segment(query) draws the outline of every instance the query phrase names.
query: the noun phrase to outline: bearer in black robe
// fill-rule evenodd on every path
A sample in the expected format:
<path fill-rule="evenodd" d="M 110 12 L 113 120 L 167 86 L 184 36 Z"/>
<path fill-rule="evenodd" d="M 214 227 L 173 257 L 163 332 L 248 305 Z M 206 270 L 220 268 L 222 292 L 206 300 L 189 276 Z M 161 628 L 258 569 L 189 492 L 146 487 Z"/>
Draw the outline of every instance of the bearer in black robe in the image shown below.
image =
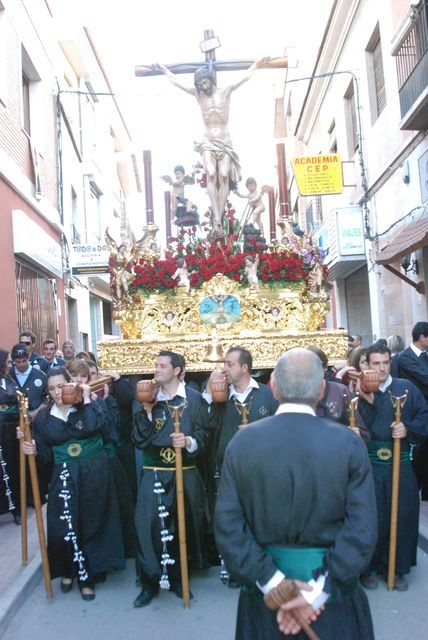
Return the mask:
<path fill-rule="evenodd" d="M 319 636 L 331 640 L 370 640 L 374 638 L 368 601 L 358 582 L 358 575 L 368 566 L 376 541 L 376 507 L 372 474 L 364 441 L 353 432 L 327 420 L 315 417 L 314 408 L 323 391 L 323 370 L 317 355 L 305 349 L 292 349 L 280 358 L 273 374 L 272 389 L 280 404 L 277 414 L 240 430 L 226 449 L 217 501 L 215 527 L 217 544 L 229 570 L 243 582 L 238 608 L 236 640 L 280 640 L 288 633 L 297 633 L 302 640 L 306 637 L 292 614 L 295 607 Z M 282 604 L 281 592 L 288 580 L 300 580 L 300 594 L 287 604 Z M 280 606 L 277 612 L 271 609 Z"/>
<path fill-rule="evenodd" d="M 137 607 L 147 606 L 159 591 L 159 586 L 174 591 L 178 597 L 182 597 L 178 547 L 178 533 L 176 507 L 175 447 L 183 449 L 184 491 L 189 568 L 200 568 L 204 566 L 202 545 L 206 500 L 205 490 L 196 464 L 198 455 L 203 452 L 210 434 L 205 426 L 208 413 L 200 394 L 179 381 L 185 366 L 184 358 L 180 355 L 169 351 L 161 351 L 156 361 L 155 372 L 155 381 L 159 386 L 154 403 L 140 405 L 134 417 L 135 424 L 132 436 L 135 446 L 143 452 L 143 465 L 139 482 L 136 513 L 136 525 L 139 544 L 137 568 L 142 589 L 133 605 Z M 173 425 L 173 407 L 180 407 L 181 432 L 175 435 Z"/>
<path fill-rule="evenodd" d="M 400 477 L 397 540 L 395 589 L 401 591 L 409 589 L 405 576 L 416 563 L 419 519 L 419 491 L 416 476 L 410 460 L 410 454 L 412 446 L 422 441 L 428 434 L 428 409 L 422 393 L 408 380 L 390 377 L 391 355 L 387 345 L 374 344 L 367 350 L 367 361 L 370 369 L 378 371 L 380 384 L 379 392 L 368 394 L 359 389 L 360 400 L 359 409 L 366 425 L 370 432 L 371 438 L 367 445 L 373 468 L 376 492 L 379 536 L 377 546 L 368 571 L 361 577 L 362 585 L 369 589 L 377 588 L 377 573 L 387 576 L 388 567 L 392 482 L 392 460 L 393 438 L 401 438 Z M 407 396 L 401 414 L 401 422 L 395 422 L 395 412 L 390 396 L 402 397 L 407 391 Z"/>
<path fill-rule="evenodd" d="M 210 406 L 210 424 L 213 434 L 209 449 L 203 460 L 203 473 L 207 488 L 210 518 L 206 545 L 209 557 L 213 564 L 218 564 L 218 553 L 213 538 L 213 523 L 216 494 L 225 450 L 230 441 L 242 426 L 243 422 L 251 423 L 274 414 L 277 409 L 278 405 L 269 386 L 258 382 L 252 375 L 252 356 L 250 352 L 242 347 L 237 346 L 229 349 L 226 354 L 222 371 L 214 371 L 209 378 L 207 386 L 203 396 Z M 229 386 L 226 403 L 219 403 L 213 402 L 211 391 L 211 381 L 225 378 Z M 230 577 L 222 568 L 222 580 L 228 583 L 228 587 L 235 588 L 239 586 L 235 579 Z"/>

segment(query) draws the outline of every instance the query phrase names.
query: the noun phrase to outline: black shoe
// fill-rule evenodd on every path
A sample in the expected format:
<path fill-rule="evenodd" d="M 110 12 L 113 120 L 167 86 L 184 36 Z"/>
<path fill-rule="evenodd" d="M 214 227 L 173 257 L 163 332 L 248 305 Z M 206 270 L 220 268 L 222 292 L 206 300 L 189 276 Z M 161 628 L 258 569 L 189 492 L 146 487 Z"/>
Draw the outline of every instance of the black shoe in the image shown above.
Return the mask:
<path fill-rule="evenodd" d="M 394 590 L 401 591 L 407 591 L 409 587 L 408 583 L 406 579 L 403 575 L 395 575 L 394 582 Z"/>
<path fill-rule="evenodd" d="M 159 588 L 153 585 L 149 585 L 145 584 L 140 593 L 134 601 L 133 606 L 137 608 L 143 607 L 149 605 L 153 598 L 157 596 L 159 592 Z"/>
<path fill-rule="evenodd" d="M 19 526 L 21 525 L 21 514 L 19 513 L 13 512 L 13 518 L 16 525 Z"/>
<path fill-rule="evenodd" d="M 364 574 L 360 576 L 360 581 L 363 587 L 368 590 L 373 590 L 377 588 L 378 584 L 378 579 L 375 575 L 369 574 Z"/>
<path fill-rule="evenodd" d="M 181 582 L 179 583 L 172 583 L 170 587 L 170 590 L 176 594 L 176 596 L 182 599 L 183 597 L 183 592 Z M 189 589 L 189 600 L 193 599 L 193 595 Z"/>
<path fill-rule="evenodd" d="M 79 588 L 82 599 L 86 601 L 91 601 L 95 599 L 95 594 L 93 586 L 93 583 L 79 582 Z"/>
<path fill-rule="evenodd" d="M 62 578 L 60 584 L 60 588 L 62 593 L 67 593 L 71 591 L 73 587 L 73 581 L 74 580 L 70 579 L 70 582 L 64 582 L 64 578 Z"/>
<path fill-rule="evenodd" d="M 239 589 L 241 585 L 235 579 L 231 577 L 230 576 L 227 584 L 228 588 L 233 589 Z"/>

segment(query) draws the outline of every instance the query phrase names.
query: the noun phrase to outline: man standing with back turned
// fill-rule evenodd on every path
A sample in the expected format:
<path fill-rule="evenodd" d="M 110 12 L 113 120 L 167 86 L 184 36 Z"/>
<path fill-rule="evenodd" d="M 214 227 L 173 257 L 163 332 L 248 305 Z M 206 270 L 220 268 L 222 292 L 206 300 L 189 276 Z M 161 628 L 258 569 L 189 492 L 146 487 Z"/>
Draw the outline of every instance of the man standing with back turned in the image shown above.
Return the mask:
<path fill-rule="evenodd" d="M 364 442 L 353 432 L 327 420 L 316 417 L 314 409 L 323 392 L 323 369 L 318 357 L 306 349 L 292 349 L 279 359 L 272 378 L 272 389 L 280 404 L 276 415 L 259 421 L 240 431 L 229 444 L 224 460 L 216 511 L 216 541 L 227 567 L 245 585 L 241 591 L 237 617 L 236 640 L 280 640 L 286 633 L 302 639 L 306 637 L 293 612 L 298 613 L 323 640 L 372 640 L 374 636 L 367 598 L 358 584 L 358 576 L 369 562 L 376 543 L 376 508 L 372 474 Z M 291 580 L 296 580 L 300 591 L 287 604 L 283 595 Z"/>

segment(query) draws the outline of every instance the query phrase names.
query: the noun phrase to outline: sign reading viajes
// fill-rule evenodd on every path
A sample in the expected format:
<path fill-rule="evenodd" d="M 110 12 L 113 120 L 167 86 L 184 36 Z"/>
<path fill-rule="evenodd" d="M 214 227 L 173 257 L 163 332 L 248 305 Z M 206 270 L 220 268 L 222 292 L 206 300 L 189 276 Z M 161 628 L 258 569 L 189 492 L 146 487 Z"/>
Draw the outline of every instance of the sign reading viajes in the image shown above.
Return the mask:
<path fill-rule="evenodd" d="M 72 271 L 72 275 L 92 275 L 108 273 L 109 271 L 108 265 L 110 254 L 106 244 L 87 244 L 83 245 L 72 245 L 72 251 L 70 256 Z"/>
<path fill-rule="evenodd" d="M 327 155 L 305 156 L 298 156 L 291 159 L 293 169 L 299 190 L 301 196 L 335 194 L 342 193 L 343 189 L 342 160 L 339 154 L 329 154 Z"/>

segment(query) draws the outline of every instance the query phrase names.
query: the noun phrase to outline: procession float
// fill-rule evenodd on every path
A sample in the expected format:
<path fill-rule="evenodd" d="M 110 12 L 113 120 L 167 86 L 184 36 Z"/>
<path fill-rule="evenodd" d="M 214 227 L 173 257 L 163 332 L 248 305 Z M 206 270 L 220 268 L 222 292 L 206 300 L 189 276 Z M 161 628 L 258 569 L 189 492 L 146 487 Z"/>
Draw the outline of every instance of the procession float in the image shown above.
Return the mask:
<path fill-rule="evenodd" d="M 228 128 L 229 101 L 232 92 L 251 77 L 256 69 L 279 68 L 287 65 L 285 58 L 239 61 L 239 67 L 247 71 L 242 80 L 223 89 L 217 88 L 216 73 L 226 63 L 214 62 L 213 51 L 207 51 L 205 63 L 166 66 L 156 65 L 139 66 L 137 75 L 164 74 L 173 84 L 196 98 L 206 126 L 202 142 L 194 146 L 200 155 L 190 176 L 180 164 L 174 168 L 174 176 L 160 176 L 171 188 L 169 200 L 165 202 L 167 241 L 162 249 L 157 240 L 158 227 L 154 220 L 150 150 L 144 152 L 146 219 L 142 237 L 137 241 L 123 228 L 119 242 L 106 230 L 106 238 L 110 251 L 110 280 L 115 320 L 120 329 L 121 339 L 98 343 L 99 362 L 104 369 L 113 369 L 126 374 L 152 374 L 154 361 L 160 350 L 171 350 L 184 354 L 187 372 L 207 372 L 216 367 L 229 347 L 238 344 L 253 353 L 254 369 L 270 370 L 284 351 L 292 347 L 315 345 L 323 349 L 331 361 L 345 357 L 347 350 L 346 332 L 321 330 L 329 309 L 329 293 L 328 274 L 313 231 L 303 232 L 288 214 L 284 144 L 278 144 L 278 189 L 265 185 L 259 189 L 254 178 L 248 178 L 245 184 L 247 192 L 241 193 L 239 159 L 231 146 Z M 195 183 L 207 192 L 209 205 L 201 220 L 197 208 L 185 195 L 185 186 Z M 182 86 L 175 76 L 194 71 L 194 89 Z M 238 215 L 231 203 L 231 192 L 246 200 L 243 212 Z M 266 195 L 269 201 L 269 233 L 265 233 L 262 214 Z M 225 69 L 238 68 L 229 62 Z"/>

